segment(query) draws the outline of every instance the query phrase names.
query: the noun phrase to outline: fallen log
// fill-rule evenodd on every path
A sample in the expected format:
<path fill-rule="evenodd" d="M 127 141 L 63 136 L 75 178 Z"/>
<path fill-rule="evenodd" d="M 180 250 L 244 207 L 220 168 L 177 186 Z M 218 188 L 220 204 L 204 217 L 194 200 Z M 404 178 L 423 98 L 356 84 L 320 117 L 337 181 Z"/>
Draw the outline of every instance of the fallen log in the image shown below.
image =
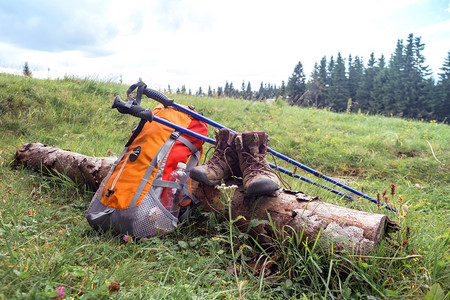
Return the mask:
<path fill-rule="evenodd" d="M 63 150 L 57 147 L 51 147 L 38 143 L 30 143 L 22 146 L 16 151 L 14 159 L 17 164 L 21 164 L 29 167 L 35 170 L 55 174 L 62 174 L 68 177 L 74 181 L 82 185 L 86 184 L 95 190 L 103 179 L 107 174 L 111 166 L 117 158 L 113 156 L 111 157 L 92 157 L 69 151 Z"/>
<path fill-rule="evenodd" d="M 244 231 L 248 230 L 262 244 L 270 244 L 275 235 L 274 229 L 289 228 L 298 232 L 303 232 L 302 239 L 314 242 L 318 236 L 320 241 L 327 244 L 335 251 L 346 251 L 351 254 L 362 255 L 368 255 L 377 247 L 384 235 L 388 218 L 384 215 L 360 211 L 320 201 L 317 197 L 312 197 L 299 192 L 284 190 L 276 197 L 265 196 L 257 197 L 247 197 L 240 182 L 229 182 L 228 184 L 237 183 L 237 188 L 232 196 L 231 206 L 233 220 L 241 216 L 236 223 L 239 228 Z M 53 147 L 49 147 L 39 143 L 24 144 L 15 154 L 15 162 L 25 165 L 37 170 L 63 174 L 80 184 L 84 183 L 96 189 L 109 170 L 116 157 L 91 157 Z M 211 187 L 196 183 L 193 193 L 199 200 L 203 209 L 224 213 L 225 209 L 220 190 Z M 251 219 L 261 220 L 260 224 L 249 229 Z"/>

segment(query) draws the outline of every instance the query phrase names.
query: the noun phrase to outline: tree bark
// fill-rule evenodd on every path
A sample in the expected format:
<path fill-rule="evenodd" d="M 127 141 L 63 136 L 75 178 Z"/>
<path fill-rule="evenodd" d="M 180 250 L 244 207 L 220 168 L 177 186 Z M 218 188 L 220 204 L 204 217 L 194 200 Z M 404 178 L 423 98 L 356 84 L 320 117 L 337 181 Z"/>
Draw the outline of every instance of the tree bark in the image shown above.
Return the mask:
<path fill-rule="evenodd" d="M 40 143 L 30 143 L 22 146 L 16 151 L 15 158 L 15 162 L 45 173 L 60 174 L 64 175 L 81 185 L 85 184 L 94 189 L 98 188 L 99 184 L 106 175 L 117 157 L 92 157 L 54 147 L 49 147 Z"/>
<path fill-rule="evenodd" d="M 334 251 L 345 251 L 352 254 L 361 255 L 369 255 L 383 238 L 388 218 L 384 215 L 360 211 L 320 201 L 317 197 L 312 197 L 299 192 L 284 190 L 276 197 L 265 196 L 257 197 L 246 197 L 242 185 L 239 181 L 233 181 L 226 184 L 237 184 L 237 188 L 230 197 L 232 197 L 231 206 L 233 219 L 243 216 L 235 223 L 243 231 L 248 231 L 263 245 L 271 244 L 276 235 L 274 227 L 278 229 L 289 228 L 300 234 L 303 241 L 314 242 L 318 236 L 320 244 L 330 248 Z M 15 159 L 17 163 L 26 165 L 37 170 L 64 174 L 79 184 L 87 184 L 95 190 L 109 170 L 116 157 L 91 157 L 53 147 L 48 147 L 39 143 L 25 144 L 16 151 Z M 226 213 L 220 190 L 194 182 L 193 193 L 199 200 L 203 209 L 215 211 L 219 213 Z M 251 220 L 260 220 L 257 226 L 252 226 Z"/>

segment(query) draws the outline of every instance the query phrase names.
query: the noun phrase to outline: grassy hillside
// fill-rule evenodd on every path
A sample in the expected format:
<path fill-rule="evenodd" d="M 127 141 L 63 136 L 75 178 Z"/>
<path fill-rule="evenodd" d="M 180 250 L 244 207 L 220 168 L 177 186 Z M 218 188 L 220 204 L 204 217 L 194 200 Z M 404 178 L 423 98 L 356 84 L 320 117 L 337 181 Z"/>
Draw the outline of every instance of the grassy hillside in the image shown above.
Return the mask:
<path fill-rule="evenodd" d="M 293 240 L 277 244 L 276 251 L 265 256 L 246 234 L 238 232 L 226 218 L 199 212 L 194 219 L 166 237 L 151 239 L 143 243 L 124 243 L 118 236 L 96 234 L 90 228 L 83 217 L 93 193 L 63 178 L 45 176 L 11 164 L 16 149 L 27 142 L 39 142 L 92 156 L 118 155 L 138 120 L 111 110 L 111 101 L 117 93 L 124 99 L 127 86 L 73 78 L 52 81 L 0 74 L 0 247 L 2 262 L 0 268 L 0 299 L 23 298 L 44 299 L 56 296 L 56 287 L 64 286 L 66 298 L 107 298 L 230 299 L 307 298 L 345 299 L 422 298 L 434 295 L 449 297 L 449 238 L 450 129 L 448 125 L 357 114 L 336 114 L 329 111 L 291 107 L 282 101 L 267 103 L 228 99 L 172 95 L 179 104 L 193 105 L 206 116 L 239 132 L 265 130 L 269 135 L 271 148 L 329 176 L 342 180 L 348 185 L 375 197 L 395 184 L 397 196 L 388 198 L 391 205 L 407 204 L 409 210 L 406 217 L 386 210 L 380 210 L 404 228 L 386 240 L 372 257 L 362 260 L 336 255 L 326 255 L 319 249 L 299 249 Z M 322 200 L 377 213 L 378 207 L 363 198 L 348 202 L 324 190 L 299 180 L 285 177 L 293 189 L 320 196 Z M 249 266 L 260 257 L 264 259 L 269 256 L 279 263 L 270 271 L 258 273 Z M 120 291 L 111 294 L 107 287 L 114 282 L 121 283 Z M 301 171 L 303 176 L 326 185 L 331 184 Z M 145 98 L 142 105 L 152 107 L 157 103 Z M 277 164 L 292 170 L 291 166 L 278 159 Z M 234 263 L 240 266 L 238 273 L 231 271 Z M 209 136 L 214 138 L 214 129 L 210 128 Z"/>

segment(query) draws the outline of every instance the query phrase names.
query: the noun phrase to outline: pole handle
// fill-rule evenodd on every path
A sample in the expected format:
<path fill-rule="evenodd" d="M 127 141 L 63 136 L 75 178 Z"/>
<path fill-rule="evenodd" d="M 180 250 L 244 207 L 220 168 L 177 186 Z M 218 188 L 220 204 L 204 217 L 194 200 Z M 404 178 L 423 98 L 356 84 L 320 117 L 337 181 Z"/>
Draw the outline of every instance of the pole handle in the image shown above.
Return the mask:
<path fill-rule="evenodd" d="M 169 106 L 172 106 L 174 102 L 174 99 L 170 99 L 163 94 L 155 90 L 149 89 L 151 88 L 145 88 L 143 92 L 147 97 L 155 100 L 161 103 L 165 108 Z"/>
<path fill-rule="evenodd" d="M 133 116 L 149 121 L 147 122 L 152 122 L 153 118 L 153 114 L 151 110 L 147 109 L 145 109 L 139 105 L 133 103 L 133 101 L 125 102 L 117 95 L 114 99 L 112 105 L 112 109 L 116 108 L 120 113 L 133 115 Z"/>

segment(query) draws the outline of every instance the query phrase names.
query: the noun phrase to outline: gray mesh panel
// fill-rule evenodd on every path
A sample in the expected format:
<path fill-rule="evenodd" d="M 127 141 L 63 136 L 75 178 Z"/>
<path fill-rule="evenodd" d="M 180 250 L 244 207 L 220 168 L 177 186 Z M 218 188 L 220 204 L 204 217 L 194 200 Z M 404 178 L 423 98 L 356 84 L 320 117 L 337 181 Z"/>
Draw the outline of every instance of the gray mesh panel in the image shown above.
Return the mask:
<path fill-rule="evenodd" d="M 140 237 L 151 237 L 157 235 L 162 235 L 176 228 L 177 219 L 165 208 L 162 205 L 159 201 L 159 199 L 155 201 L 154 197 L 152 195 L 152 188 L 146 195 L 139 206 L 137 207 L 135 213 L 136 213 L 135 218 L 133 224 L 133 235 Z"/>

